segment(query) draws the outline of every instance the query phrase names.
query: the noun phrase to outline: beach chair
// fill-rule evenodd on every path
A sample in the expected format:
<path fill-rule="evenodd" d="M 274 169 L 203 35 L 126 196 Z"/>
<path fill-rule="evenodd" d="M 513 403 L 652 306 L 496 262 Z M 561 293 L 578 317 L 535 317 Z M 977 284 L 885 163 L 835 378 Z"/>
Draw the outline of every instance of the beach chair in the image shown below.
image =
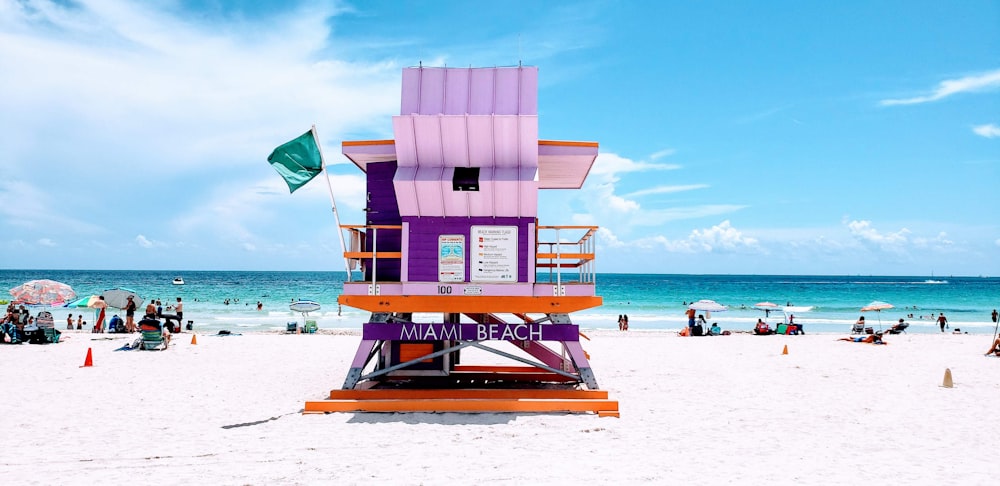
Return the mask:
<path fill-rule="evenodd" d="M 138 324 L 141 335 L 141 342 L 140 346 L 142 350 L 155 350 L 163 346 L 162 350 L 167 348 L 166 347 L 162 330 L 162 325 L 159 320 L 153 319 L 142 319 Z"/>
<path fill-rule="evenodd" d="M 286 323 L 286 333 L 297 333 L 298 331 L 298 326 L 296 321 L 290 321 Z"/>
<path fill-rule="evenodd" d="M 55 329 L 55 324 L 52 314 L 48 311 L 40 311 L 36 317 L 35 322 L 38 329 L 37 333 L 38 337 L 37 339 L 42 343 L 58 343 L 61 333 Z"/>
<path fill-rule="evenodd" d="M 316 321 L 314 320 L 307 320 L 304 327 L 303 332 L 308 333 L 314 333 L 318 330 L 318 326 Z"/>
<path fill-rule="evenodd" d="M 22 341 L 22 337 L 20 332 L 14 323 L 5 323 L 0 326 L 0 343 L 5 342 L 4 336 L 9 336 L 10 344 L 20 344 Z"/>
<path fill-rule="evenodd" d="M 865 327 L 864 323 L 863 323 L 858 322 L 854 323 L 851 330 L 851 334 L 863 334 L 865 331 Z"/>
<path fill-rule="evenodd" d="M 903 322 L 895 325 L 888 329 L 887 328 L 887 333 L 892 334 L 897 334 L 904 333 L 906 328 L 909 327 L 909 323 Z"/>

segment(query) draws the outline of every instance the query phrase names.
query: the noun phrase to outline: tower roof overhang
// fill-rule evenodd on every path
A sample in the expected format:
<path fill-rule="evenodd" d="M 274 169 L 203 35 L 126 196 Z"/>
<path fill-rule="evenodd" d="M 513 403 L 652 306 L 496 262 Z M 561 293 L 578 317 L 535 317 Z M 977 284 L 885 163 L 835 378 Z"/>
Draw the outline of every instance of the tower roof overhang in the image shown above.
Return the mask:
<path fill-rule="evenodd" d="M 599 147 L 598 142 L 538 140 L 538 189 L 579 189 L 583 184 L 597 157 Z M 342 141 L 342 153 L 363 171 L 367 172 L 367 164 L 397 160 L 395 140 L 368 140 L 364 141 Z"/>

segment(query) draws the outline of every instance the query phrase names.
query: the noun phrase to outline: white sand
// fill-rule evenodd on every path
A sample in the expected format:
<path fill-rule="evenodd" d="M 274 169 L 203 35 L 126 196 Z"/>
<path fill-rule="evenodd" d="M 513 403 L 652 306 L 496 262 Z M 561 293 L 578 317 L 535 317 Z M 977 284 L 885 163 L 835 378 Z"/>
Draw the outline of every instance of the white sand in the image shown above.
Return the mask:
<path fill-rule="evenodd" d="M 180 334 L 167 352 L 111 351 L 136 336 L 93 340 L 94 335 L 68 333 L 59 345 L 0 346 L 2 431 L 0 435 L 0 482 L 7 484 L 421 484 L 763 484 L 995 484 L 1000 467 L 1000 358 L 985 358 L 986 335 L 889 335 L 887 347 L 835 341 L 836 335 L 682 338 L 663 332 L 592 331 L 586 343 L 600 385 L 620 402 L 621 418 L 599 418 L 593 415 L 435 414 L 299 414 L 305 401 L 323 398 L 329 389 L 340 387 L 359 340 L 357 335 L 299 335 L 259 334 L 225 337 L 198 335 L 198 345 L 190 345 L 191 333 Z M 952 370 L 955 388 L 941 388 L 946 367 Z M 93 349 L 94 367 L 81 368 L 88 347 Z"/>

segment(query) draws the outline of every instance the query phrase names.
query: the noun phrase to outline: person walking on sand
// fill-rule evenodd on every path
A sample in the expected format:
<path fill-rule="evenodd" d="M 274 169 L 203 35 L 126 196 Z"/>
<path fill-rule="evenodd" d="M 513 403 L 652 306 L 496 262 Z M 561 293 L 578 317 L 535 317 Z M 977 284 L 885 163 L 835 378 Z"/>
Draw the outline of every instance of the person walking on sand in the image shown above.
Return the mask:
<path fill-rule="evenodd" d="M 939 313 L 939 318 L 938 316 L 937 321 L 940 327 L 941 332 L 944 332 L 946 327 L 947 327 L 947 318 L 942 314 L 944 313 Z"/>

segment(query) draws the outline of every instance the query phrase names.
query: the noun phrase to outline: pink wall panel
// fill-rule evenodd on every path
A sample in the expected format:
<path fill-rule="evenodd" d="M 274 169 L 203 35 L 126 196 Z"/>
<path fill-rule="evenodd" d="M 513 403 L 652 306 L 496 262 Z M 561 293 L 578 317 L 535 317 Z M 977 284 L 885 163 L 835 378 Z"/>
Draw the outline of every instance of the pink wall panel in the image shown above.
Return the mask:
<path fill-rule="evenodd" d="M 518 69 L 499 69 L 495 71 L 496 86 L 495 89 L 495 107 L 494 114 L 501 115 L 517 115 L 519 111 L 521 77 Z"/>
<path fill-rule="evenodd" d="M 470 164 L 473 167 L 493 167 L 493 162 L 492 117 L 484 116 L 469 116 L 468 121 Z"/>
<path fill-rule="evenodd" d="M 443 144 L 444 161 L 444 165 L 448 167 L 469 167 L 468 144 L 468 138 L 466 126 L 466 116 L 449 116 L 441 117 L 441 140 Z"/>
<path fill-rule="evenodd" d="M 414 183 L 416 172 L 416 168 L 412 167 L 398 167 L 393 178 L 393 185 L 396 197 L 400 215 L 413 215 L 417 214 L 417 204 L 416 187 Z"/>
<path fill-rule="evenodd" d="M 537 102 L 538 98 L 538 67 L 521 67 L 520 108 L 520 115 L 538 115 L 538 110 Z"/>
<path fill-rule="evenodd" d="M 520 143 L 520 167 L 537 167 L 538 159 L 538 120 L 537 116 L 521 116 L 519 122 L 519 128 L 521 132 L 519 143 Z"/>
<path fill-rule="evenodd" d="M 420 216 L 444 216 L 444 209 L 440 182 L 443 168 L 422 168 L 417 169 L 416 179 L 414 183 L 417 196 L 417 201 Z"/>
<path fill-rule="evenodd" d="M 471 71 L 471 91 L 470 114 L 480 115 L 484 115 L 493 113 L 494 99 L 494 69 L 475 69 Z"/>
<path fill-rule="evenodd" d="M 443 167 L 441 144 L 440 117 L 432 116 L 418 116 L 413 118 L 414 131 L 416 139 L 417 155 L 417 165 L 420 167 Z"/>
<path fill-rule="evenodd" d="M 520 208 L 519 201 L 519 185 L 517 179 L 518 175 L 518 171 L 516 167 L 510 168 L 497 168 L 494 172 L 494 179 L 492 183 L 494 184 L 494 215 L 499 216 L 509 216 L 513 217 L 520 216 L 518 213 Z"/>
<path fill-rule="evenodd" d="M 521 188 L 519 200 L 521 216 L 537 216 L 538 196 L 538 182 L 534 180 L 536 169 L 528 167 L 522 167 L 520 170 L 520 180 Z"/>
<path fill-rule="evenodd" d="M 444 108 L 445 86 L 444 87 L 445 69 L 422 69 L 422 77 L 419 87 L 419 113 L 423 115 L 432 115 L 441 114 Z"/>
<path fill-rule="evenodd" d="M 464 114 L 486 115 L 493 114 L 518 114 L 537 115 L 537 67 L 505 68 L 408 68 L 403 70 L 400 114 L 415 114 L 431 115 L 442 114 L 457 115 Z"/>
<path fill-rule="evenodd" d="M 404 115 L 418 113 L 419 109 L 418 98 L 418 89 L 420 81 L 420 70 L 416 69 L 403 69 L 402 76 L 401 99 L 401 109 L 400 113 Z"/>
<path fill-rule="evenodd" d="M 473 193 L 469 191 L 453 191 L 452 178 L 454 172 L 454 168 L 445 168 L 443 179 L 439 182 L 440 186 L 439 190 L 442 194 L 444 210 L 444 216 L 468 216 L 468 194 Z"/>
<path fill-rule="evenodd" d="M 499 116 L 493 116 L 494 163 L 496 167 L 516 167 L 519 163 L 519 138 L 520 132 L 518 128 L 518 117 L 515 115 Z"/>
<path fill-rule="evenodd" d="M 413 118 L 409 116 L 393 116 L 393 127 L 398 165 L 401 167 L 412 167 L 416 166 L 416 148 L 413 136 Z"/>
<path fill-rule="evenodd" d="M 444 113 L 450 115 L 463 115 L 469 112 L 469 107 L 470 69 L 466 68 L 459 69 L 448 69 L 445 81 L 447 87 L 446 92 Z"/>

